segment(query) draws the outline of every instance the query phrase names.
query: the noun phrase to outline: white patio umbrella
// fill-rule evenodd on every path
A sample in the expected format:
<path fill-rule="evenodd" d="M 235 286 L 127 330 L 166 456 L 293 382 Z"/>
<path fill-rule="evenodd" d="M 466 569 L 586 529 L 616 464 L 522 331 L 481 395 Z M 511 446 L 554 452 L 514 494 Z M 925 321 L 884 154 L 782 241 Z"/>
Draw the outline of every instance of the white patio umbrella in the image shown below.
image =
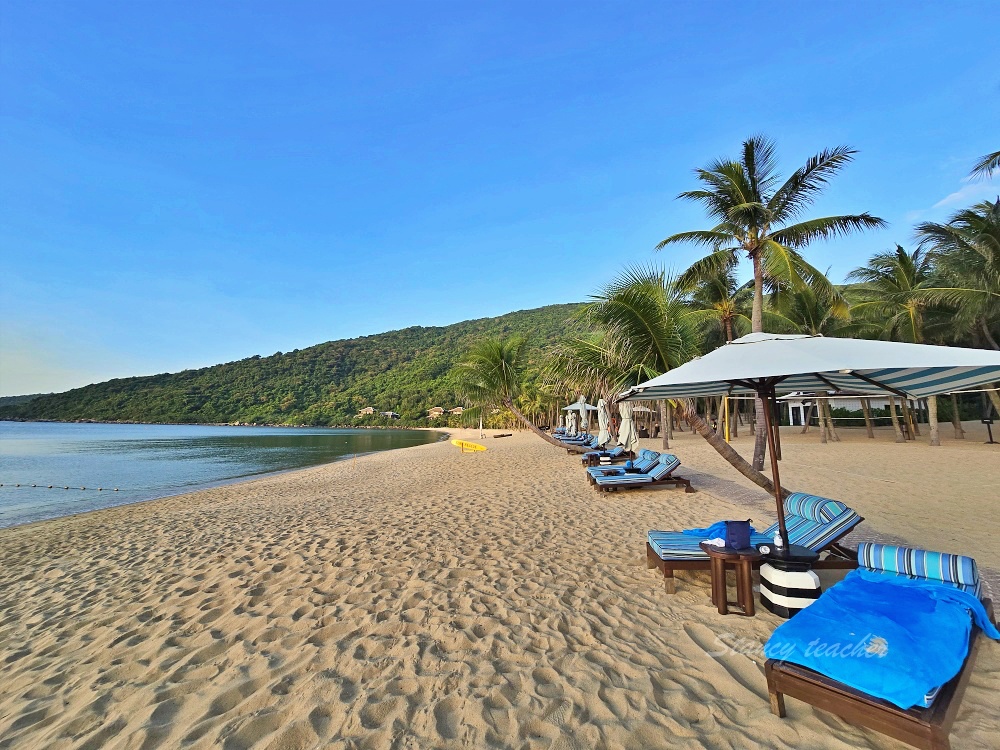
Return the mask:
<path fill-rule="evenodd" d="M 565 419 L 564 415 L 560 414 L 559 416 L 558 427 L 560 428 L 564 428 L 565 426 Z"/>
<path fill-rule="evenodd" d="M 851 390 L 867 394 L 890 394 L 903 398 L 919 398 L 951 392 L 1000 381 L 1000 352 L 976 349 L 816 336 L 751 333 L 621 394 L 620 399 L 647 400 L 755 393 L 768 402 L 778 395 L 799 391 Z M 770 405 L 766 405 L 764 416 L 781 536 L 787 540 Z"/>
<path fill-rule="evenodd" d="M 597 408 L 598 424 L 599 428 L 598 441 L 598 445 L 604 446 L 609 441 L 611 437 L 609 429 L 610 421 L 610 416 L 607 407 L 606 402 L 603 398 L 598 400 Z"/>
<path fill-rule="evenodd" d="M 570 412 L 567 416 L 569 428 L 568 429 L 568 434 L 572 436 L 577 434 L 578 430 L 578 418 L 576 412 Z"/>
<path fill-rule="evenodd" d="M 627 451 L 634 452 L 638 445 L 638 436 L 632 419 L 633 408 L 632 404 L 627 401 L 619 403 L 619 409 L 621 416 L 618 441 Z"/>
<path fill-rule="evenodd" d="M 588 412 L 589 406 L 586 402 L 586 398 L 582 395 L 580 395 L 576 403 L 577 408 L 580 412 L 580 426 L 582 432 L 588 432 L 589 428 L 589 421 Z"/>

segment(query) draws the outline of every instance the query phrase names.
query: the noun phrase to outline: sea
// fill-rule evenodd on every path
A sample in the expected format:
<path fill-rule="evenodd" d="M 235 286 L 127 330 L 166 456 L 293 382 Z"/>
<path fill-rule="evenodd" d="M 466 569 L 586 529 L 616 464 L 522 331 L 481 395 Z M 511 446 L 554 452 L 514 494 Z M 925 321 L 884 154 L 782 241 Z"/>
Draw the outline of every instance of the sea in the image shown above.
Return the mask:
<path fill-rule="evenodd" d="M 225 426 L 15 422 L 0 422 L 0 528 L 13 526 L 178 494 L 376 452 L 419 445 L 444 439 L 445 434 L 426 430 L 293 428 Z"/>

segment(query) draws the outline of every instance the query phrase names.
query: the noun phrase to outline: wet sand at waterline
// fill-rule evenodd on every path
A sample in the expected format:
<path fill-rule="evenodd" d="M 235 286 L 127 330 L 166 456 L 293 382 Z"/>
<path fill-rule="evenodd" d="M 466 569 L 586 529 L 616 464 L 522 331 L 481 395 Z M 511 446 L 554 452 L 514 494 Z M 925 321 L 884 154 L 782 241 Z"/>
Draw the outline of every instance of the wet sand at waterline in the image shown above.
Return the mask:
<path fill-rule="evenodd" d="M 759 650 L 780 620 L 759 607 L 756 618 L 721 617 L 710 604 L 707 573 L 679 574 L 678 593 L 670 597 L 644 561 L 645 532 L 651 528 L 688 528 L 724 518 L 774 519 L 765 495 L 746 483 L 697 436 L 679 434 L 672 447 L 701 491 L 694 495 L 670 488 L 599 495 L 587 486 L 578 460 L 524 432 L 502 440 L 484 439 L 488 452 L 463 454 L 446 442 L 399 450 L 197 493 L 0 531 L 0 747 L 49 748 L 542 748 L 903 748 L 901 744 L 789 699 L 787 720 L 770 714 Z M 995 488 L 1000 485 L 1000 452 L 976 440 L 896 445 L 888 433 L 871 442 L 862 431 L 842 431 L 843 443 L 825 445 L 793 428 L 784 434 L 784 484 L 844 500 L 866 517 L 865 532 L 974 556 L 986 567 L 999 568 Z M 1000 645 L 985 643 L 951 736 L 954 748 L 994 748 L 1000 728 L 994 702 L 1000 688 Z M 455 431 L 454 437 L 476 440 L 477 431 Z M 741 653 L 724 649 L 739 640 Z M 750 450 L 745 436 L 735 446 Z"/>

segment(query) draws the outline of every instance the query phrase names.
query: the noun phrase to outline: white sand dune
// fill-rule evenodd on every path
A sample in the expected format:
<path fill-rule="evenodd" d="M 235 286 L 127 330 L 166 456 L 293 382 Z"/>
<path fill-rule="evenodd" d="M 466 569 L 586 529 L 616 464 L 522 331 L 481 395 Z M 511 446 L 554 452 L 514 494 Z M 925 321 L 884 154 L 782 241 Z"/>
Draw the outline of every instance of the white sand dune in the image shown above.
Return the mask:
<path fill-rule="evenodd" d="M 160 501 L 0 531 L 0 748 L 400 748 L 901 748 L 900 744 L 789 699 L 787 720 L 770 715 L 759 648 L 780 620 L 761 610 L 756 618 L 720 617 L 710 603 L 707 574 L 684 575 L 672 597 L 643 560 L 647 529 L 697 527 L 722 517 L 768 521 L 766 497 L 750 489 L 735 503 L 721 497 L 726 481 L 693 495 L 670 489 L 601 495 L 587 488 L 578 460 L 524 433 L 510 438 L 487 441 L 489 452 L 463 455 L 447 442 L 417 447 Z M 855 441 L 820 447 L 811 436 L 785 443 L 787 484 L 842 498 L 868 517 L 871 530 L 968 553 L 996 567 L 995 487 L 1000 485 L 1000 458 L 971 444 L 932 449 Z M 952 736 L 955 748 L 993 748 L 1000 730 L 995 704 L 1000 682 L 1000 645 L 985 644 Z M 674 448 L 692 470 L 738 479 L 699 439 L 684 434 Z M 866 471 L 895 484 L 876 485 L 858 475 Z M 939 513 L 961 520 L 939 529 Z"/>

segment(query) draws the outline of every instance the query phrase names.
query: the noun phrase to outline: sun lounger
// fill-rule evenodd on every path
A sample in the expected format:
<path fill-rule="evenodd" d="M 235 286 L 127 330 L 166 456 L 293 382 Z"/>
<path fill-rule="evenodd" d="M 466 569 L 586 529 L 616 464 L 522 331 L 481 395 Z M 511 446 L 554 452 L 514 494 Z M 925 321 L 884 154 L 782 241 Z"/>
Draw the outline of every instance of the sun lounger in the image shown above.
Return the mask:
<path fill-rule="evenodd" d="M 993 626 L 992 601 L 981 599 L 981 587 L 974 559 L 962 556 L 867 543 L 858 546 L 859 569 L 823 594 L 815 603 L 775 631 L 766 648 L 768 655 L 783 654 L 785 658 L 769 658 L 764 665 L 772 712 L 785 717 L 785 694 L 835 714 L 849 722 L 865 726 L 919 748 L 949 750 L 949 733 L 974 666 L 981 631 L 1000 638 Z M 874 643 L 877 657 L 882 648 L 876 637 L 886 643 L 884 663 L 873 657 L 851 664 L 850 656 L 832 655 L 817 648 L 807 649 L 831 622 L 833 630 L 826 638 L 837 635 L 836 627 L 867 637 L 866 655 Z M 968 614 L 979 615 L 976 623 L 969 623 Z M 926 652 L 930 640 L 934 640 L 933 653 Z"/>
<path fill-rule="evenodd" d="M 689 480 L 673 473 L 681 464 L 680 460 L 674 455 L 665 453 L 660 455 L 655 464 L 644 473 L 629 473 L 623 470 L 616 470 L 610 475 L 607 470 L 602 474 L 591 473 L 595 487 L 598 491 L 616 491 L 620 489 L 629 489 L 670 484 L 684 486 L 686 492 L 690 493 L 694 491 Z"/>
<path fill-rule="evenodd" d="M 657 465 L 660 454 L 655 451 L 647 449 L 641 449 L 638 454 L 637 458 L 633 461 L 633 469 L 642 473 L 646 473 Z M 625 470 L 621 467 L 598 467 L 587 467 L 586 470 L 588 477 L 588 481 L 594 485 L 596 476 L 605 476 L 609 471 L 614 471 L 620 474 L 624 474 Z"/>
<path fill-rule="evenodd" d="M 793 493 L 784 500 L 785 520 L 789 538 L 788 543 L 806 547 L 818 553 L 827 552 L 831 554 L 813 564 L 813 568 L 852 568 L 857 566 L 853 553 L 836 544 L 864 519 L 841 502 L 803 493 Z M 649 568 L 659 568 L 664 574 L 666 591 L 674 593 L 674 570 L 710 570 L 710 562 L 707 554 L 698 546 L 703 539 L 676 531 L 649 531 L 647 539 L 647 564 Z M 751 536 L 751 545 L 771 543 L 778 527 L 776 523 L 762 532 Z"/>

